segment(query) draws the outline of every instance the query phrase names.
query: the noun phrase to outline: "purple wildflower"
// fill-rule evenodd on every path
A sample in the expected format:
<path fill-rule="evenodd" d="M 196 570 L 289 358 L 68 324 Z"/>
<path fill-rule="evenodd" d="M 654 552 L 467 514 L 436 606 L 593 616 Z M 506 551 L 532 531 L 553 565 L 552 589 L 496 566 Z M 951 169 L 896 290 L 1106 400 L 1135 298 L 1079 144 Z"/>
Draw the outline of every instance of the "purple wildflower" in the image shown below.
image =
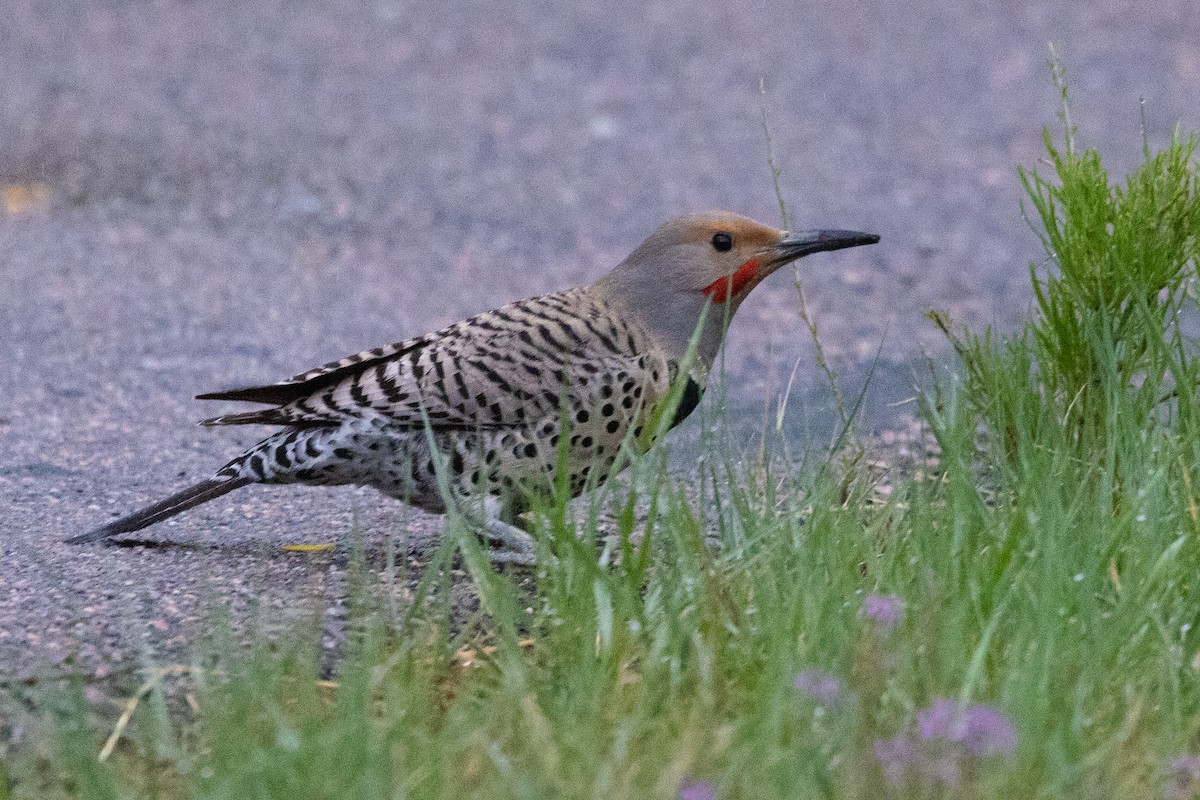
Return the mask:
<path fill-rule="evenodd" d="M 1016 750 L 1017 730 L 1001 711 L 989 705 L 963 705 L 952 699 L 938 698 L 928 708 L 918 711 L 915 729 L 875 743 L 874 754 L 886 778 L 893 784 L 900 784 L 908 775 L 917 778 L 928 788 L 938 786 L 950 790 L 957 790 L 967 769 L 984 757 L 995 755 L 1010 755 Z"/>
<path fill-rule="evenodd" d="M 1167 775 L 1163 785 L 1163 796 L 1168 800 L 1187 800 L 1200 794 L 1200 755 L 1184 754 L 1177 757 L 1170 762 L 1167 769 Z"/>
<path fill-rule="evenodd" d="M 901 598 L 894 593 L 885 595 L 869 594 L 865 597 L 862 605 L 861 612 L 864 617 L 874 623 L 878 630 L 883 633 L 889 632 L 902 621 L 904 613 L 904 604 Z"/>
<path fill-rule="evenodd" d="M 973 705 L 964 706 L 950 698 L 935 699 L 930 708 L 917 712 L 917 732 L 923 740 L 939 740 L 960 745 L 970 756 L 984 756 L 994 754 L 1010 754 L 1015 751 L 1017 736 L 1015 728 L 1003 713 L 989 705 Z"/>
<path fill-rule="evenodd" d="M 846 695 L 845 689 L 840 679 L 830 673 L 817 670 L 803 670 L 796 675 L 794 681 L 794 687 L 818 705 L 828 707 L 836 706 Z"/>
<path fill-rule="evenodd" d="M 917 731 L 920 737 L 925 740 L 940 739 L 952 740 L 959 737 L 960 709 L 958 702 L 947 698 L 936 698 L 930 707 L 917 712 Z"/>
<path fill-rule="evenodd" d="M 717 793 L 715 788 L 711 783 L 704 781 L 692 781 L 686 776 L 682 781 L 679 790 L 679 800 L 717 800 Z"/>

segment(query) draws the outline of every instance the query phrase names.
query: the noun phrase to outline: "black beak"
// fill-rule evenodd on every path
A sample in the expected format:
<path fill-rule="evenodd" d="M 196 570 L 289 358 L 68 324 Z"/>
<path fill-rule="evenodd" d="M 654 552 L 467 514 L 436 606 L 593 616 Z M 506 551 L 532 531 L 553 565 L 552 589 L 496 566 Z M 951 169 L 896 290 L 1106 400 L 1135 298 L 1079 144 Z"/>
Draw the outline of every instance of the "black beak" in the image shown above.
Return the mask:
<path fill-rule="evenodd" d="M 775 247 L 772 262 L 777 266 L 816 252 L 829 251 L 877 243 L 881 239 L 878 235 L 846 230 L 810 230 L 787 234 Z"/>

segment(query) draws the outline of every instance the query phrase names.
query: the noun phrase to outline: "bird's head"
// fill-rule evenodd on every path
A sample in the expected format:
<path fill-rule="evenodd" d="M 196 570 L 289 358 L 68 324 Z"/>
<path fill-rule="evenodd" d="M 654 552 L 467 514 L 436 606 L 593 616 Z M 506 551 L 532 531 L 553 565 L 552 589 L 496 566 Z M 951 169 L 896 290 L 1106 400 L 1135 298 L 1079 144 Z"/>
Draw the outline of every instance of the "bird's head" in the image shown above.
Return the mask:
<path fill-rule="evenodd" d="M 845 230 L 808 230 L 789 233 L 727 211 L 680 216 L 664 223 L 615 268 L 594 284 L 594 288 L 638 317 L 644 326 L 670 350 L 685 349 L 707 304 L 712 304 L 708 311 L 709 324 L 699 340 L 699 356 L 709 362 L 719 349 L 724 324 L 754 287 L 779 268 L 808 254 L 875 243 L 880 239 L 877 235 Z"/>

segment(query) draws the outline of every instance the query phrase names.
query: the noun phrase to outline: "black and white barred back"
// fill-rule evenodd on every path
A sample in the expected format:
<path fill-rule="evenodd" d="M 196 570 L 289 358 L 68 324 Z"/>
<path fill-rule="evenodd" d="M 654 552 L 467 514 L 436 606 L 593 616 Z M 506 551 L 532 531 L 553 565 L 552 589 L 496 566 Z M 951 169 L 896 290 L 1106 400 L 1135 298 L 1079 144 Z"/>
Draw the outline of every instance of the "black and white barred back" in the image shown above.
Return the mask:
<path fill-rule="evenodd" d="M 602 481 L 616 461 L 622 441 L 630 432 L 639 443 L 648 444 L 646 427 L 656 406 L 666 398 L 674 369 L 639 330 L 621 322 L 582 288 L 525 300 L 470 318 L 430 335 L 355 355 L 266 388 L 262 395 L 245 389 L 205 397 L 284 400 L 277 408 L 207 420 L 206 424 L 268 423 L 288 426 L 220 469 L 218 476 L 268 483 L 353 484 L 373 486 L 386 494 L 431 511 L 445 510 L 429 445 L 432 438 L 456 494 L 466 497 L 481 494 L 503 495 L 521 505 L 521 497 L 550 489 L 561 456 L 573 495 L 581 492 L 590 477 Z"/>

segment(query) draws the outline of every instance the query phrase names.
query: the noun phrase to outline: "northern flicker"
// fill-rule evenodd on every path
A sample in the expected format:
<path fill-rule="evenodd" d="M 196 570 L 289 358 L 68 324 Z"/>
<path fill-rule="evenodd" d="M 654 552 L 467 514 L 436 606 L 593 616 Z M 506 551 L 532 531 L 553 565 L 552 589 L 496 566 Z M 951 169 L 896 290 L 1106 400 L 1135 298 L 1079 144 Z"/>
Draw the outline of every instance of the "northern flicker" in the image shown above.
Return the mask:
<path fill-rule="evenodd" d="M 624 466 L 627 454 L 648 448 L 666 412 L 676 425 L 698 405 L 709 369 L 718 355 L 729 319 L 753 288 L 778 268 L 807 254 L 876 243 L 877 235 L 843 230 L 784 232 L 727 211 L 683 216 L 666 222 L 611 271 L 591 285 L 522 300 L 419 337 L 355 354 L 277 383 L 198 395 L 198 399 L 262 403 L 271 407 L 203 420 L 205 426 L 258 424 L 280 427 L 217 471 L 215 475 L 164 500 L 67 541 L 81 544 L 133 532 L 250 483 L 363 484 L 414 506 L 442 514 L 453 501 L 491 542 L 495 561 L 533 561 L 532 537 L 513 523 L 536 496 L 550 493 L 557 479 L 566 481 L 573 497 Z M 684 387 L 676 408 L 666 409 L 676 380 Z"/>

